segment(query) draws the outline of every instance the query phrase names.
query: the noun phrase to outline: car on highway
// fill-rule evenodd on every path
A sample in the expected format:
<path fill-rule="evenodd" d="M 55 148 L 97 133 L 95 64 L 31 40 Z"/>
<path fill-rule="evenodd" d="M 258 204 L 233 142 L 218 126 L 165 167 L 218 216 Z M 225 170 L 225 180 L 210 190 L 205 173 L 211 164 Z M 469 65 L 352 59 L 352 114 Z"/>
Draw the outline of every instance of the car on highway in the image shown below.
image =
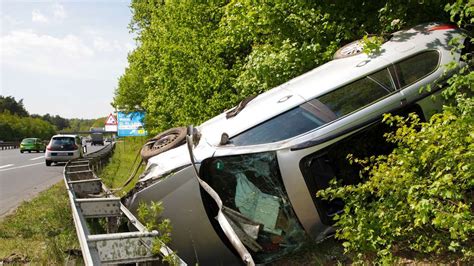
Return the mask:
<path fill-rule="evenodd" d="M 216 265 L 265 264 L 295 251 L 309 238 L 320 241 L 333 234 L 333 217 L 343 210 L 343 202 L 339 200 L 329 201 L 316 197 L 316 192 L 327 187 L 334 177 L 345 185 L 359 183 L 360 166 L 348 162 L 347 157 L 350 153 L 356 158 L 387 154 L 393 149 L 393 144 L 386 142 L 383 134 L 390 128 L 381 121 L 384 113 L 406 114 L 416 112 L 423 120 L 441 109 L 441 102 L 429 96 L 440 94 L 444 81 L 455 71 L 447 71 L 446 65 L 453 62 L 465 64 L 459 60 L 462 53 L 473 53 L 467 42 L 463 50 L 453 50 L 450 41 L 457 37 L 462 42 L 467 39 L 456 26 L 437 23 L 430 23 L 394 33 L 380 48 L 379 53 L 370 55 L 361 52 L 360 44 L 347 46 L 338 51 L 335 59 L 258 96 L 246 99 L 237 106 L 195 127 L 170 129 L 149 140 L 142 148 L 142 156 L 148 163 L 136 186 L 121 200 L 135 214 L 141 202 L 161 201 L 164 208 L 162 216 L 171 220 L 173 226 L 171 246 L 187 264 Z M 429 85 L 431 89 L 419 90 Z"/>
<path fill-rule="evenodd" d="M 20 144 L 20 153 L 27 152 L 35 151 L 38 152 L 45 152 L 45 145 L 43 141 L 41 139 L 37 138 L 26 138 L 22 140 Z"/>
<path fill-rule="evenodd" d="M 49 143 L 46 148 L 45 156 L 45 160 L 46 166 L 50 166 L 53 163 L 62 162 L 66 162 L 70 160 L 83 157 L 84 151 L 81 138 L 77 135 L 63 135 L 59 134 L 52 137 Z"/>
<path fill-rule="evenodd" d="M 92 133 L 91 136 L 91 145 L 102 145 L 103 147 L 104 143 L 104 140 L 103 133 L 99 133 L 95 132 L 97 133 Z"/>

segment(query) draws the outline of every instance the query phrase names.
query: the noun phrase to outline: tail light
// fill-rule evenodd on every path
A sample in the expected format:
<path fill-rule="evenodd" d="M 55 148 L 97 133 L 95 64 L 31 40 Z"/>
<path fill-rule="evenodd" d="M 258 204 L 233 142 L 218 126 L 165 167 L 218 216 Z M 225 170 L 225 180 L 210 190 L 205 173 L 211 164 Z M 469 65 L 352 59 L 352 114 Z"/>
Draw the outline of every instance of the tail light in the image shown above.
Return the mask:
<path fill-rule="evenodd" d="M 75 144 L 73 144 L 73 149 L 76 150 L 78 149 L 78 146 Z"/>
<path fill-rule="evenodd" d="M 45 148 L 50 151 L 52 150 L 52 149 L 50 145 L 49 145 Z"/>
<path fill-rule="evenodd" d="M 441 24 L 439 25 L 433 26 L 427 29 L 429 30 L 427 31 L 447 30 L 452 29 L 457 29 L 457 26 L 456 25 L 448 24 Z"/>

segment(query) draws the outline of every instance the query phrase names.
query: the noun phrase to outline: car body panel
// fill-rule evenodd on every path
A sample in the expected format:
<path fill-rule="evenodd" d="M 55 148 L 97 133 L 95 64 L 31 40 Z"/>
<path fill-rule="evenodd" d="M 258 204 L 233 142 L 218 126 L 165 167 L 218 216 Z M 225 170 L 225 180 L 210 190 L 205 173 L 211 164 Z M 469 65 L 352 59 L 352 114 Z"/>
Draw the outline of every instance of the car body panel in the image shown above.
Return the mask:
<path fill-rule="evenodd" d="M 144 189 L 136 193 L 131 200 L 130 209 L 136 210 L 140 201 L 146 202 L 159 200 L 162 202 L 164 209 L 162 216 L 170 219 L 173 228 L 170 247 L 178 252 L 179 256 L 189 264 L 214 265 L 240 265 L 240 261 L 221 240 L 210 222 L 202 201 L 200 188 L 191 166 L 188 166 L 183 169 L 169 175 L 153 183 Z M 212 249 L 208 249 L 207 246 L 212 246 Z"/>

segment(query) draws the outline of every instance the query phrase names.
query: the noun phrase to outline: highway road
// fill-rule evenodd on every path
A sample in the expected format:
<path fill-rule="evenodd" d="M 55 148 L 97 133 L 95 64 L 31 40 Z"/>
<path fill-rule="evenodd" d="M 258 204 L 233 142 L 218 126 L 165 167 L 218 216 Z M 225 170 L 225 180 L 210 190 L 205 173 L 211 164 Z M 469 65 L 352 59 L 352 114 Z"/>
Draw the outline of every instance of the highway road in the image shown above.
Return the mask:
<path fill-rule="evenodd" d="M 20 205 L 22 201 L 31 199 L 40 192 L 48 188 L 52 185 L 62 180 L 63 169 L 65 164 L 54 164 L 48 168 L 45 164 L 44 153 L 38 153 L 34 152 L 21 154 L 17 148 L 13 150 L 0 150 L 0 219 Z M 88 146 L 86 151 L 92 152 L 104 147 L 102 146 Z"/>

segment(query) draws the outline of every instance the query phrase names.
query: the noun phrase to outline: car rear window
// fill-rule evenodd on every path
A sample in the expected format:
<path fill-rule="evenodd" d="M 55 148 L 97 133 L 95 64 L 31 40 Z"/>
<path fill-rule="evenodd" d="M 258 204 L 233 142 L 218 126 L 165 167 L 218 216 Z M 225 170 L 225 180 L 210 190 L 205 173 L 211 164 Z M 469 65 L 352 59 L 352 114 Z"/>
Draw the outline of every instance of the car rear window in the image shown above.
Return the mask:
<path fill-rule="evenodd" d="M 75 139 L 72 137 L 54 137 L 51 141 L 51 145 L 56 146 L 73 146 L 75 143 Z"/>
<path fill-rule="evenodd" d="M 35 139 L 25 139 L 21 141 L 23 142 L 21 143 L 26 144 L 31 144 L 35 143 Z"/>
<path fill-rule="evenodd" d="M 427 51 L 409 58 L 400 62 L 395 64 L 395 67 L 397 71 L 397 75 L 400 83 L 400 87 L 403 88 L 410 85 L 414 83 L 433 72 L 433 71 L 437 69 L 439 62 L 439 53 L 436 51 Z"/>
<path fill-rule="evenodd" d="M 380 99 L 385 97 L 396 90 L 391 77 L 387 69 L 382 70 L 325 94 L 266 121 L 232 138 L 231 142 L 236 145 L 243 146 L 275 142 L 296 136 L 312 130 L 355 111 Z"/>

